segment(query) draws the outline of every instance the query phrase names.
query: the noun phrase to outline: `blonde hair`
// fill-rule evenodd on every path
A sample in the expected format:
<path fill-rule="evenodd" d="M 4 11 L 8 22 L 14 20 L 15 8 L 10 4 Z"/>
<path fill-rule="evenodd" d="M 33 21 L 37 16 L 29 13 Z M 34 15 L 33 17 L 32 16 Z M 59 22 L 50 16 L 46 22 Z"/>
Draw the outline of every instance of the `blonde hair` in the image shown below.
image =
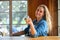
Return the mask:
<path fill-rule="evenodd" d="M 45 12 L 46 18 L 46 20 L 48 24 L 48 33 L 51 32 L 52 28 L 52 21 L 51 23 L 52 19 L 50 15 L 50 13 L 46 5 L 39 5 L 39 7 L 43 7 Z"/>

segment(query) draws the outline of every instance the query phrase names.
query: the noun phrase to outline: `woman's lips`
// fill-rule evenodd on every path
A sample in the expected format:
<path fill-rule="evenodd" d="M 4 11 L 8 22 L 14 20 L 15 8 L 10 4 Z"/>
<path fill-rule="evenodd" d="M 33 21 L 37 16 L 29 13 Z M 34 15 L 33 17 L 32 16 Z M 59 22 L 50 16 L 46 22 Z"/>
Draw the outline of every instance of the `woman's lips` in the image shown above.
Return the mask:
<path fill-rule="evenodd" d="M 36 15 L 41 15 L 38 13 L 36 13 Z"/>

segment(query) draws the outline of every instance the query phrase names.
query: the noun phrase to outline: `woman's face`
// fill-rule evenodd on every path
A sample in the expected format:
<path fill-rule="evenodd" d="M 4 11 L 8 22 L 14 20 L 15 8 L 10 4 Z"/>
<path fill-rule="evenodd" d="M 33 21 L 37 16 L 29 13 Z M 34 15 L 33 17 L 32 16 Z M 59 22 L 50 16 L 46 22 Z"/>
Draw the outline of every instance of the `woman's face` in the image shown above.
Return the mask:
<path fill-rule="evenodd" d="M 42 18 L 44 15 L 44 8 L 43 7 L 39 7 L 36 9 L 35 16 L 38 18 Z"/>

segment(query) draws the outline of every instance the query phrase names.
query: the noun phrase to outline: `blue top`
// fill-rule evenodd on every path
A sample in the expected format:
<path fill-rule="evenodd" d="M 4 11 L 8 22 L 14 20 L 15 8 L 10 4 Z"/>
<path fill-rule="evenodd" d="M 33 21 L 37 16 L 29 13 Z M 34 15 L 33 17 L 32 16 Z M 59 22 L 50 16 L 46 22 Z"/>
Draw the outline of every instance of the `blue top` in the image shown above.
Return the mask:
<path fill-rule="evenodd" d="M 43 36 L 47 36 L 48 29 L 47 24 L 47 22 L 43 19 L 41 19 L 37 24 L 37 20 L 35 20 L 33 21 L 34 27 L 36 31 L 37 32 L 33 35 L 29 32 L 30 26 L 29 24 L 28 27 L 24 30 L 26 35 L 29 36 L 34 37 Z"/>

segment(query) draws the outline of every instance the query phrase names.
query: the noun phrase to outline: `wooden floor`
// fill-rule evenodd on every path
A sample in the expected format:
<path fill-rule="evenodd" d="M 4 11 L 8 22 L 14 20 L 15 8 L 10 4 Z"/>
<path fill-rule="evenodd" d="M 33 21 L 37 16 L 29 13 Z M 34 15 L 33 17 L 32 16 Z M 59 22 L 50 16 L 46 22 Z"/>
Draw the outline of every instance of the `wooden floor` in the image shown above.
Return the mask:
<path fill-rule="evenodd" d="M 35 38 L 23 37 L 18 37 L 14 36 L 16 37 L 0 37 L 0 40 L 60 40 L 60 37 L 58 36 L 51 36 L 43 37 L 43 36 Z"/>

